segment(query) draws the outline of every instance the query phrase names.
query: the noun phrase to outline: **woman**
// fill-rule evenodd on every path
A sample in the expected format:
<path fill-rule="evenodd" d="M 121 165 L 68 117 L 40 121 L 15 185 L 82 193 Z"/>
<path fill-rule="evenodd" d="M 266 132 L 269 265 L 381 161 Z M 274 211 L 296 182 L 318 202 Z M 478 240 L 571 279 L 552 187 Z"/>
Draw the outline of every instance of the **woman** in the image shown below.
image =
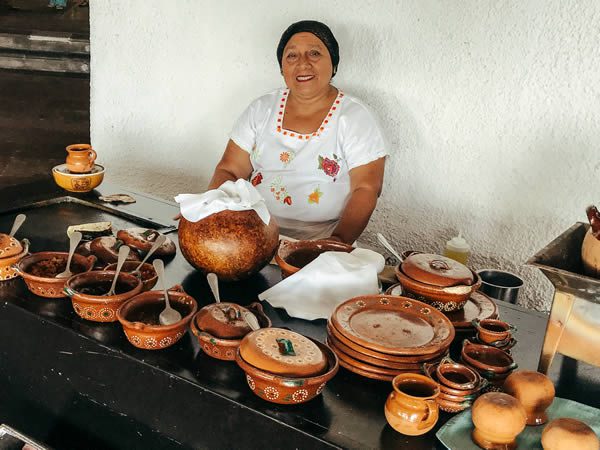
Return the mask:
<path fill-rule="evenodd" d="M 339 59 L 338 44 L 329 27 L 317 21 L 302 21 L 293 24 L 283 33 L 277 49 L 277 57 L 287 88 L 277 90 L 255 100 L 236 122 L 223 156 L 215 170 L 208 189 L 215 189 L 228 180 L 249 179 L 265 199 L 268 209 L 278 222 L 282 234 L 299 239 L 331 238 L 348 243 L 354 242 L 366 227 L 382 189 L 386 148 L 383 136 L 373 116 L 360 101 L 342 92 L 330 83 L 337 70 Z"/>

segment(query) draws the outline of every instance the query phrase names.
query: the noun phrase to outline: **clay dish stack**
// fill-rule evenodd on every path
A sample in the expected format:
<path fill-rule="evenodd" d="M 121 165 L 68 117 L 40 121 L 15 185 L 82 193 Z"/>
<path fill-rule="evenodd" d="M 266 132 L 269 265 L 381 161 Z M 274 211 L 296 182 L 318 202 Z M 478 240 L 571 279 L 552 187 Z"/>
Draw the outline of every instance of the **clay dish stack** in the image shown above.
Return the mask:
<path fill-rule="evenodd" d="M 485 320 L 473 319 L 473 325 L 477 332 L 474 340 L 478 343 L 495 347 L 510 354 L 510 349 L 516 345 L 517 341 L 511 334 L 517 329 L 510 324 L 496 319 L 483 319 Z"/>
<path fill-rule="evenodd" d="M 502 387 L 507 377 L 517 368 L 517 364 L 509 354 L 495 347 L 473 343 L 464 339 L 461 354 L 461 362 L 478 372 L 484 378 L 488 380 L 489 384 L 486 390 L 502 391 Z"/>
<path fill-rule="evenodd" d="M 327 343 L 337 355 L 341 366 L 359 375 L 378 380 L 390 381 L 397 375 L 404 373 L 420 373 L 424 363 L 437 363 L 448 354 L 448 349 L 455 335 L 454 328 L 446 316 L 430 305 L 404 297 L 380 295 L 354 297 L 339 305 L 333 313 L 327 325 Z"/>

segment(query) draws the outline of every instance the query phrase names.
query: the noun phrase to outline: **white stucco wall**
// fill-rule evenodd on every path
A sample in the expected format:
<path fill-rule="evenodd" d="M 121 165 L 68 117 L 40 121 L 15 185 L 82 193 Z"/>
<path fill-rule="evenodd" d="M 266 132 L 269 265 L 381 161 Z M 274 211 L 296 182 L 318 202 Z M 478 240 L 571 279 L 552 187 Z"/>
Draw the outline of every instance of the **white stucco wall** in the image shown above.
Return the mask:
<path fill-rule="evenodd" d="M 380 230 L 401 249 L 419 249 L 440 252 L 446 240 L 460 230 L 473 247 L 472 268 L 500 267 L 520 274 L 527 281 L 520 304 L 547 309 L 551 296 L 550 285 L 537 270 L 522 266 L 526 259 L 577 220 L 585 220 L 584 206 L 600 200 L 600 4 L 597 0 L 575 1 L 552 0 L 494 1 L 305 0 L 297 3 L 272 0 L 221 1 L 98 0 L 91 2 L 91 137 L 101 162 L 108 168 L 106 178 L 169 198 L 180 192 L 202 192 L 221 154 L 233 122 L 252 99 L 283 84 L 274 53 L 282 31 L 293 21 L 311 18 L 329 23 L 341 46 L 341 64 L 334 84 L 366 101 L 378 114 L 393 148 L 386 170 L 385 191 L 363 239 L 374 243 L 373 234 Z"/>

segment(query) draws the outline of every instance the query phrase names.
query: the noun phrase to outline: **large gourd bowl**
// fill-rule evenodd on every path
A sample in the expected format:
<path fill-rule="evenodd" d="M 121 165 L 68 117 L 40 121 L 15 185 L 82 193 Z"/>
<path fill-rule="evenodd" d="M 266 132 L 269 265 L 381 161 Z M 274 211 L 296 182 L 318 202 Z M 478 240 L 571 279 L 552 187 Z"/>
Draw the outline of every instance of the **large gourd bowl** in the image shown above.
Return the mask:
<path fill-rule="evenodd" d="M 272 258 L 277 248 L 279 236 L 279 227 L 272 216 L 269 222 L 266 226 L 254 210 L 240 211 L 225 210 L 211 215 L 196 222 L 187 221 L 184 217 L 180 220 L 178 233 L 180 248 L 187 261 L 193 266 L 204 273 L 215 273 L 222 281 L 235 281 L 247 278 L 256 273 L 266 266 Z"/>
<path fill-rule="evenodd" d="M 26 238 L 20 241 L 6 234 L 0 233 L 0 282 L 12 279 L 19 275 L 18 269 L 15 266 L 21 259 L 27 255 L 30 243 Z"/>

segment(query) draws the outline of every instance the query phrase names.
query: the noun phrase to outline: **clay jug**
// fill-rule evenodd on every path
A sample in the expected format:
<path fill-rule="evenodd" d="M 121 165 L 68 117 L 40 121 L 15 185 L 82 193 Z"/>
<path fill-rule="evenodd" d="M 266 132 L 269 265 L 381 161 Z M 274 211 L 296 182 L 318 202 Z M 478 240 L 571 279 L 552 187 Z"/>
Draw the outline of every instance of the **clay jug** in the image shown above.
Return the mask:
<path fill-rule="evenodd" d="M 600 213 L 595 206 L 590 206 L 586 209 L 586 213 L 591 226 L 584 238 L 581 251 L 582 260 L 585 274 L 592 277 L 600 278 Z"/>
<path fill-rule="evenodd" d="M 423 375 L 408 373 L 396 375 L 392 382 L 394 390 L 388 396 L 384 409 L 386 418 L 391 427 L 400 433 L 406 435 L 415 436 L 424 434 L 434 427 L 439 417 L 439 410 L 435 399 L 440 392 L 438 383 Z"/>
<path fill-rule="evenodd" d="M 86 173 L 92 171 L 97 155 L 96 153 L 89 144 L 75 144 L 65 147 L 68 154 L 66 161 L 67 169 L 73 173 Z"/>

